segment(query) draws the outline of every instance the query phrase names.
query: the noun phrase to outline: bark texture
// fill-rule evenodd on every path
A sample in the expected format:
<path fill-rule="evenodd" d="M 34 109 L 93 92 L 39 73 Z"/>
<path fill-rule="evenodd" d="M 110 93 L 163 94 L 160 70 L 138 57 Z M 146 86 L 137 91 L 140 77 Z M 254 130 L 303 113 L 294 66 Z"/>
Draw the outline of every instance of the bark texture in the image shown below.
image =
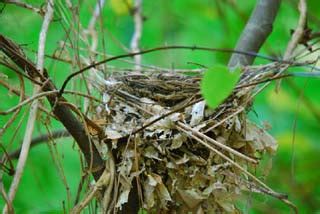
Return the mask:
<path fill-rule="evenodd" d="M 248 52 L 257 53 L 268 37 L 272 31 L 272 27 L 280 6 L 282 0 L 258 0 L 257 4 L 248 21 L 242 33 L 240 38 L 237 43 L 235 50 Z M 228 64 L 229 68 L 233 69 L 239 66 L 251 65 L 255 58 L 253 55 L 243 55 L 234 53 L 231 57 Z"/>

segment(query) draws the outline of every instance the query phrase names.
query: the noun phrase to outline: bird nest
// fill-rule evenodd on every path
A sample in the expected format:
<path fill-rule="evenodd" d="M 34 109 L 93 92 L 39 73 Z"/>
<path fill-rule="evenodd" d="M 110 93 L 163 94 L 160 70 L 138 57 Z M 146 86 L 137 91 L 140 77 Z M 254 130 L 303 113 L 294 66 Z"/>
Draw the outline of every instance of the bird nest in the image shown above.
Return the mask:
<path fill-rule="evenodd" d="M 200 89 L 201 74 L 189 76 L 183 73 L 172 72 L 130 73 L 114 73 L 106 80 L 100 81 L 98 85 L 103 97 L 104 104 L 96 107 L 96 118 L 105 120 L 104 130 L 106 137 L 112 144 L 112 152 L 116 161 L 116 175 L 115 190 L 116 196 L 112 202 L 112 207 L 120 209 L 128 200 L 129 194 L 132 189 L 132 183 L 137 183 L 141 206 L 150 213 L 157 212 L 165 213 L 174 210 L 178 213 L 196 212 L 201 213 L 210 213 L 238 212 L 236 201 L 240 196 L 242 191 L 265 192 L 271 190 L 250 172 L 257 167 L 262 156 L 267 153 L 272 154 L 276 151 L 277 143 L 266 131 L 248 120 L 246 113 L 252 103 L 252 99 L 257 92 L 256 83 L 264 81 L 272 73 L 273 65 L 246 68 L 240 80 L 231 95 L 216 109 L 208 108 L 201 96 Z"/>

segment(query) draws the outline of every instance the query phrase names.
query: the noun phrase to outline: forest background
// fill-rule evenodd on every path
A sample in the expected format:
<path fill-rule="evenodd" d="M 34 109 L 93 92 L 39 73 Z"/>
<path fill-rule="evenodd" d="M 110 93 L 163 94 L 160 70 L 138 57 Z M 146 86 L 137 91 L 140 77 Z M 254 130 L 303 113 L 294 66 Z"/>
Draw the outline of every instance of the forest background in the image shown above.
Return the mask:
<path fill-rule="evenodd" d="M 280 192 L 287 193 L 292 201 L 298 206 L 301 213 L 314 213 L 320 210 L 320 188 L 318 184 L 320 177 L 319 163 L 320 143 L 320 108 L 319 79 L 309 79 L 301 78 L 283 82 L 280 91 L 276 94 L 274 86 L 269 87 L 257 96 L 249 116 L 252 120 L 265 127 L 270 127 L 269 131 L 277 140 L 279 144 L 278 152 L 273 158 L 272 167 L 265 181 L 274 189 Z M 144 17 L 143 30 L 140 46 L 143 49 L 167 45 L 191 45 L 222 48 L 234 48 L 256 2 L 252 0 L 245 1 L 227 0 L 172 0 L 152 1 L 144 0 L 143 5 L 143 13 Z M 14 203 L 18 213 L 38 213 L 43 212 L 60 213 L 67 196 L 63 182 L 46 145 L 42 144 L 32 149 L 29 156 L 24 174 Z M 114 55 L 120 54 L 129 49 L 133 31 L 133 19 L 127 5 L 119 0 L 108 0 L 103 8 L 102 21 L 97 26 L 97 32 L 103 32 L 104 39 L 99 39 L 98 51 Z M 11 5 L 0 3 L 0 33 L 6 35 L 23 46 L 31 60 L 35 59 L 42 19 L 39 15 L 28 10 Z M 208 67 L 218 64 L 227 64 L 230 54 L 218 53 L 179 51 L 174 50 L 141 56 L 143 64 L 169 68 L 195 68 Z M 284 0 L 282 4 L 275 22 L 273 32 L 261 49 L 260 53 L 268 56 L 281 57 L 291 36 L 290 30 L 295 28 L 299 17 L 296 0 Z M 81 0 L 79 6 L 79 19 L 77 24 L 69 22 L 64 1 L 57 0 L 55 8 L 56 17 L 65 17 L 66 20 L 54 19 L 50 27 L 47 38 L 46 54 L 52 55 L 65 36 L 65 32 L 69 25 L 88 25 L 96 3 L 94 0 Z M 78 153 L 70 138 L 64 138 L 57 141 L 57 151 L 60 156 L 66 179 L 72 193 L 76 192 L 81 173 Z M 288 211 L 288 207 L 277 200 L 268 196 L 252 195 L 246 199 L 250 205 L 250 213 L 256 213 Z M 55 73 L 50 74 L 56 84 L 60 86 L 69 72 L 64 63 L 47 58 L 45 66 L 49 68 L 55 67 Z M 320 9 L 318 0 L 308 0 L 309 26 L 317 32 L 320 28 Z M 4 110 L 18 102 L 18 98 L 6 89 L 0 86 L 0 109 Z M 4 67 L 0 67 L 2 71 L 12 83 L 19 83 L 17 76 Z M 13 127 L 0 139 L 0 143 L 10 141 L 15 131 Z M 34 136 L 45 132 L 45 128 L 38 122 Z M 111 65 L 125 68 L 129 66 L 126 62 L 112 62 Z M 26 0 L 29 4 L 42 6 L 43 1 Z M 23 132 L 17 134 L 14 142 L 20 142 L 23 138 Z M 0 116 L 0 127 L 2 127 L 8 117 Z M 311 60 L 317 58 L 317 52 L 307 55 Z M 4 184 L 10 184 L 10 177 L 4 176 Z M 53 122 L 54 129 L 62 129 L 60 124 Z M 256 59 L 255 64 L 266 63 L 266 60 Z M 28 84 L 26 89 L 29 93 L 33 88 Z M 25 129 L 26 119 L 19 129 Z M 4 206 L 4 201 L 0 198 L 0 207 Z M 18 115 L 22 118 L 27 108 Z M 300 50 L 305 49 L 301 44 Z M 318 47 L 315 43 L 313 48 Z"/>

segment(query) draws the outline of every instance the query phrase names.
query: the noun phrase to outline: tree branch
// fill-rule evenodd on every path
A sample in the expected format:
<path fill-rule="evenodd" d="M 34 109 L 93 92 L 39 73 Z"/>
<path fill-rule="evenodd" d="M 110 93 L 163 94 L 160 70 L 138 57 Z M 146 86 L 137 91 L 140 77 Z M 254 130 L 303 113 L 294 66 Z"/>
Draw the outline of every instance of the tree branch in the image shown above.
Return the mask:
<path fill-rule="evenodd" d="M 37 114 L 39 104 L 39 100 L 34 100 L 31 105 L 30 112 L 22 145 L 21 150 L 13 179 L 11 183 L 10 188 L 8 195 L 9 203 L 12 203 L 15 197 L 22 176 L 29 152 L 30 145 Z M 49 0 L 47 3 L 47 10 L 43 21 L 42 26 L 40 33 L 39 39 L 38 56 L 36 68 L 40 74 L 42 74 L 44 63 L 44 56 L 46 40 L 47 34 L 49 27 L 51 21 L 53 17 L 53 0 Z M 38 94 L 41 89 L 41 87 L 35 84 L 34 89 L 34 95 Z M 9 213 L 9 208 L 7 204 L 6 204 L 3 209 L 3 213 Z"/>
<path fill-rule="evenodd" d="M 280 6 L 281 0 L 259 0 L 241 35 L 241 36 L 237 43 L 235 50 L 239 51 L 252 52 L 258 52 L 261 47 L 269 35 L 272 31 L 272 26 L 278 12 Z M 251 65 L 255 58 L 254 56 L 242 55 L 234 53 L 231 57 L 229 61 L 228 65 L 231 69 L 240 66 Z"/>
<path fill-rule="evenodd" d="M 63 104 L 63 101 L 67 101 L 62 97 L 57 98 L 57 94 L 53 94 L 47 96 L 48 101 L 53 108 L 53 112 L 60 121 L 70 133 L 77 143 L 81 151 L 84 155 L 87 163 L 90 167 L 92 165 L 91 172 L 97 181 L 103 172 L 104 168 L 104 162 L 95 146 L 90 142 L 90 138 L 87 133 L 85 129 L 83 124 L 79 121 L 68 106 Z M 11 60 L 31 77 L 33 78 L 38 77 L 44 85 L 43 86 L 43 91 L 51 91 L 56 90 L 56 87 L 48 77 L 46 70 L 44 69 L 43 75 L 39 72 L 33 63 L 27 59 L 21 49 L 13 42 L 0 34 L 0 48 Z"/>

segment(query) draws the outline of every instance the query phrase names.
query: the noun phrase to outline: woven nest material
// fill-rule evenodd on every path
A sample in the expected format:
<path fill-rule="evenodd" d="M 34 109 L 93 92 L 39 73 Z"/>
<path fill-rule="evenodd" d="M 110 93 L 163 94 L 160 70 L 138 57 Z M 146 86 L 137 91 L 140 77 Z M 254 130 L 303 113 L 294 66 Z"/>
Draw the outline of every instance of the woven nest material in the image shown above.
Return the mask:
<path fill-rule="evenodd" d="M 216 109 L 209 109 L 201 98 L 200 89 L 200 75 L 192 76 L 170 72 L 162 73 L 158 72 L 148 73 L 119 73 L 112 76 L 99 85 L 106 105 L 97 107 L 98 112 L 96 117 L 107 121 L 104 128 L 107 138 L 112 140 L 114 153 L 119 161 L 116 166 L 118 176 L 117 187 L 118 195 L 112 206 L 120 208 L 127 202 L 133 179 L 138 178 L 138 185 L 142 191 L 141 198 L 142 206 L 150 212 L 158 212 L 165 213 L 173 210 L 177 213 L 195 212 L 200 213 L 238 213 L 235 202 L 243 190 L 252 191 L 259 186 L 246 171 L 252 167 L 256 167 L 262 155 L 266 153 L 272 154 L 276 151 L 277 145 L 274 139 L 266 132 L 247 119 L 246 110 L 251 104 L 251 97 L 257 87 L 251 86 L 244 87 L 256 81 L 265 80 L 272 72 L 272 66 L 256 68 L 247 68 L 233 93 Z M 118 139 L 125 139 L 125 143 L 120 143 Z"/>

